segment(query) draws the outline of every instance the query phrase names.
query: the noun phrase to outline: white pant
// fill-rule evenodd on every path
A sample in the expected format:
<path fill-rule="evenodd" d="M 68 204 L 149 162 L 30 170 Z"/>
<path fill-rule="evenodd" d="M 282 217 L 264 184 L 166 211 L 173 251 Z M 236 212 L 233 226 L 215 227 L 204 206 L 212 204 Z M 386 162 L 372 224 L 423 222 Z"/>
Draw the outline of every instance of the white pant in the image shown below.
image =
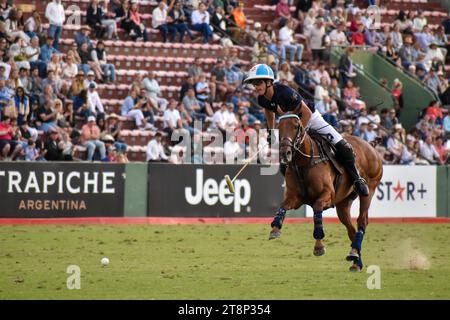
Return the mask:
<path fill-rule="evenodd" d="M 327 137 L 331 142 L 334 145 L 340 141 L 344 138 L 336 131 L 334 127 L 325 121 L 317 109 L 312 115 L 310 121 L 309 119 L 308 127 L 314 130 L 320 134 Z"/>
<path fill-rule="evenodd" d="M 137 126 L 140 127 L 144 124 L 143 123 L 144 116 L 141 110 L 137 109 L 132 109 L 134 110 L 130 110 L 126 115 L 133 118 L 134 119 Z"/>

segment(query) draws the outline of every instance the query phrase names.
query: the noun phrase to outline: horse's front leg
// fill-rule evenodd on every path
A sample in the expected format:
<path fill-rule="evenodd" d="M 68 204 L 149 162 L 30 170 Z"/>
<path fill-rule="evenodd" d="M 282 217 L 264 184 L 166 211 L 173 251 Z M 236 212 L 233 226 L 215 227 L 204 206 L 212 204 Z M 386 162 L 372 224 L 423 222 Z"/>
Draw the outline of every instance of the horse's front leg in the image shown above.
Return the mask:
<path fill-rule="evenodd" d="M 287 210 L 295 209 L 299 208 L 302 204 L 300 197 L 294 194 L 289 194 L 291 195 L 287 195 L 281 204 L 271 224 L 272 229 L 269 236 L 269 240 L 279 238 L 281 235 L 281 230 L 286 214 Z"/>
<path fill-rule="evenodd" d="M 315 242 L 313 253 L 316 256 L 321 256 L 325 254 L 325 246 L 323 242 L 325 235 L 323 224 L 323 220 L 322 215 L 324 208 L 329 207 L 331 200 L 331 195 L 328 193 L 324 193 L 314 202 L 313 207 L 314 217 L 313 219 L 314 223 L 314 227 L 313 236 L 316 241 Z"/>

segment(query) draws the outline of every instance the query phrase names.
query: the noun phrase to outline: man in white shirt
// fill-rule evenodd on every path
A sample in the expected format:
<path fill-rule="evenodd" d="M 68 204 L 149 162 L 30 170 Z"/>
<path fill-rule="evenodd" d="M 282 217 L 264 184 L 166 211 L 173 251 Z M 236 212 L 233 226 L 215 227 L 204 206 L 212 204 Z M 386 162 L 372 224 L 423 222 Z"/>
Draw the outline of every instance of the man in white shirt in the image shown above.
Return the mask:
<path fill-rule="evenodd" d="M 183 128 L 183 126 L 181 116 L 178 110 L 176 109 L 177 105 L 177 101 L 175 100 L 171 100 L 167 108 L 164 113 L 164 129 L 170 136 L 174 130 Z"/>
<path fill-rule="evenodd" d="M 160 98 L 161 92 L 160 87 L 156 79 L 156 73 L 152 71 L 151 71 L 148 76 L 149 77 L 144 78 L 142 85 L 146 90 L 150 99 L 152 99 L 154 103 L 154 105 L 157 105 L 161 111 L 165 111 L 167 106 L 168 102 L 167 100 L 161 97 Z"/>
<path fill-rule="evenodd" d="M 222 103 L 221 108 L 215 112 L 212 118 L 212 128 L 216 128 L 222 131 L 223 132 L 225 132 L 227 127 L 227 107 L 226 103 Z"/>
<path fill-rule="evenodd" d="M 433 139 L 431 135 L 428 135 L 423 143 L 423 141 L 420 142 L 420 146 L 419 153 L 421 157 L 425 159 L 431 164 L 439 164 L 440 160 L 440 156 L 435 147 L 433 144 Z"/>
<path fill-rule="evenodd" d="M 236 164 L 235 160 L 241 156 L 242 154 L 243 156 L 243 151 L 240 146 L 238 142 L 236 140 L 236 136 L 232 135 L 231 137 L 230 135 L 230 140 L 227 140 L 224 144 L 224 149 L 225 163 L 228 164 Z"/>
<path fill-rule="evenodd" d="M 103 105 L 97 91 L 96 90 L 96 84 L 94 83 L 90 83 L 88 93 L 88 100 L 89 106 L 91 113 L 97 116 L 105 113 Z M 97 113 L 96 109 L 97 110 L 99 111 Z"/>
<path fill-rule="evenodd" d="M 54 0 L 48 4 L 46 8 L 45 15 L 49 22 L 48 36 L 53 37 L 54 39 L 53 47 L 57 50 L 59 49 L 59 41 L 62 31 L 63 25 L 65 21 L 65 14 L 63 5 L 61 4 L 61 0 Z"/>
<path fill-rule="evenodd" d="M 324 42 L 324 37 L 326 34 L 324 23 L 322 18 L 317 18 L 313 28 L 312 28 L 306 33 L 309 48 L 312 50 L 313 58 L 315 60 L 319 59 L 320 60 L 324 60 L 324 49 L 325 51 Z"/>
<path fill-rule="evenodd" d="M 166 0 L 162 0 L 157 7 L 153 10 L 152 15 L 152 27 L 161 31 L 163 36 L 163 42 L 167 42 L 167 36 L 170 31 L 172 35 L 172 39 L 175 39 L 176 35 L 176 29 L 172 26 L 168 24 L 168 19 L 172 19 L 168 16 Z"/>
<path fill-rule="evenodd" d="M 332 31 L 331 32 L 329 36 L 330 38 L 330 42 L 331 46 L 344 46 L 348 45 L 348 41 L 344 31 L 345 31 L 345 23 L 341 21 L 340 20 L 337 24 L 337 28 Z"/>
<path fill-rule="evenodd" d="M 193 11 L 191 18 L 191 29 L 198 32 L 202 33 L 203 37 L 203 43 L 206 44 L 209 42 L 209 38 L 213 35 L 213 32 L 210 25 L 210 17 L 209 12 L 205 9 L 207 9 L 206 5 L 203 2 L 199 4 L 198 10 Z"/>
<path fill-rule="evenodd" d="M 286 51 L 289 51 L 289 56 L 290 62 L 294 62 L 296 59 L 299 63 L 301 61 L 304 48 L 302 44 L 294 43 L 293 33 L 294 34 L 293 26 L 295 22 L 294 20 L 289 20 L 284 27 L 279 30 L 279 36 L 278 38 L 281 42 Z"/>
<path fill-rule="evenodd" d="M 162 136 L 160 132 L 157 132 L 154 138 L 149 142 L 147 146 L 146 157 L 146 161 L 149 162 L 168 162 L 168 156 L 165 154 L 163 145 L 162 144 Z"/>

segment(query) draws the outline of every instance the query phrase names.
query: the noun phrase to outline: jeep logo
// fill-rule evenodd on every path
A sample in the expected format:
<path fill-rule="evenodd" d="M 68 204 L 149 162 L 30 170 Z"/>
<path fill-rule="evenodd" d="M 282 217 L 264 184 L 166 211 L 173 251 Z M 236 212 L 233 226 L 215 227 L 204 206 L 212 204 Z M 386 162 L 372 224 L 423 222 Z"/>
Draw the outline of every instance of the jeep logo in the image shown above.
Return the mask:
<path fill-rule="evenodd" d="M 215 180 L 211 178 L 203 181 L 203 169 L 196 169 L 196 176 L 195 193 L 193 193 L 193 187 L 185 187 L 185 197 L 187 202 L 191 205 L 199 205 L 203 199 L 208 206 L 214 206 L 219 201 L 222 205 L 227 206 L 234 204 L 234 213 L 241 213 L 241 207 L 249 204 L 251 196 L 251 189 L 250 184 L 247 179 L 237 180 L 234 182 L 235 188 L 235 193 L 231 194 L 228 189 L 225 179 L 220 180 L 220 184 Z"/>

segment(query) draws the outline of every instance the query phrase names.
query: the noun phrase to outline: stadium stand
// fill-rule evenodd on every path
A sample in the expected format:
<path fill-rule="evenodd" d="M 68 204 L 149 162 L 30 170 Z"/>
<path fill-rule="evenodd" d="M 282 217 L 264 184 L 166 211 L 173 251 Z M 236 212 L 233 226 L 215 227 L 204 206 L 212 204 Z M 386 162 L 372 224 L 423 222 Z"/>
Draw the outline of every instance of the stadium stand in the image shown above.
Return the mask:
<path fill-rule="evenodd" d="M 387 163 L 417 164 L 448 163 L 450 147 L 449 84 L 450 63 L 448 58 L 450 23 L 448 12 L 437 3 L 424 0 L 398 0 L 379 3 L 380 25 L 375 23 L 365 1 L 271 1 L 267 0 L 229 1 L 177 1 L 147 1 L 54 0 L 50 1 L 16 0 L 0 2 L 0 106 L 2 117 L 0 125 L 0 160 L 50 161 L 55 160 L 87 160 L 87 141 L 96 140 L 108 146 L 103 160 L 101 149 L 97 147 L 92 159 L 107 162 L 148 161 L 147 146 L 159 131 L 164 138 L 160 143 L 167 153 L 172 149 L 169 135 L 176 128 L 188 130 L 192 135 L 194 119 L 205 120 L 203 129 L 208 133 L 208 128 L 258 130 L 264 118 L 251 92 L 240 85 L 246 72 L 253 63 L 267 63 L 272 66 L 279 80 L 294 87 L 323 113 L 324 118 L 343 132 L 360 136 L 369 141 L 382 140 L 379 150 Z M 405 129 L 399 121 L 401 113 L 418 112 L 403 105 L 403 88 L 400 80 L 388 84 L 379 79 L 392 98 L 392 107 L 380 109 L 367 104 L 364 96 L 352 82 L 353 75 L 343 55 L 352 44 L 355 50 L 367 50 L 391 61 L 401 72 L 417 78 L 436 94 L 436 101 L 430 101 L 417 116 L 417 125 Z M 89 137 L 89 130 L 81 130 L 93 115 L 100 132 L 100 137 Z M 154 29 L 153 17 L 164 17 L 169 35 L 164 43 L 163 28 Z M 330 63 L 330 50 L 335 46 L 343 46 L 338 65 Z M 196 95 L 190 103 L 183 103 L 183 98 L 191 87 Z M 206 18 L 194 28 L 191 24 L 191 16 Z M 160 2 L 169 10 L 157 11 Z M 100 40 L 104 43 L 104 50 L 96 48 Z M 170 35 L 173 30 L 178 33 L 174 42 Z M 180 30 L 187 33 L 179 43 Z M 171 157 L 169 161 L 179 163 L 179 157 Z M 245 149 L 245 138 L 238 146 Z M 61 27 L 58 21 L 66 21 Z"/>

